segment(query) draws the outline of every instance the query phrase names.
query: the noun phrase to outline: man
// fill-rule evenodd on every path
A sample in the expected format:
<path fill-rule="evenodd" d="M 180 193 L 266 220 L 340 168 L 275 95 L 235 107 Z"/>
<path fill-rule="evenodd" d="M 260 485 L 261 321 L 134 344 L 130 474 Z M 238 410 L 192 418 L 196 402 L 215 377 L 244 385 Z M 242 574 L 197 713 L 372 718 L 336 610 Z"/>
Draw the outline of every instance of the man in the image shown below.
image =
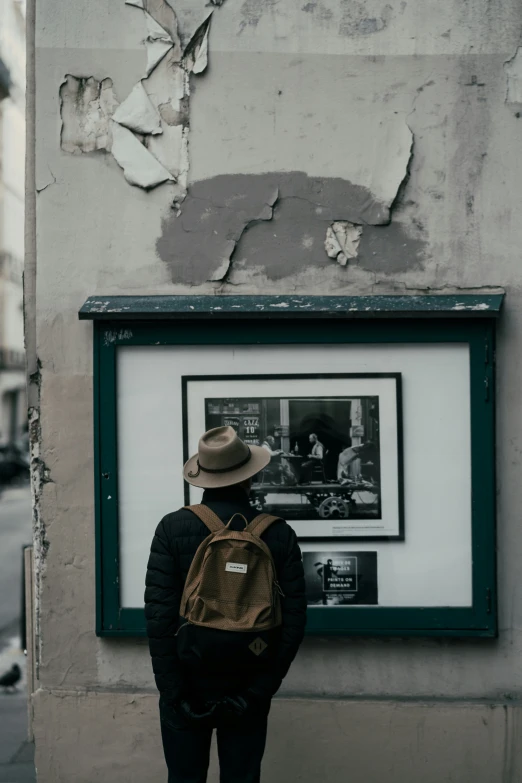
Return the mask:
<path fill-rule="evenodd" d="M 281 594 L 282 622 L 281 633 L 275 656 L 262 668 L 256 667 L 254 654 L 248 668 L 240 669 L 224 664 L 187 669 L 178 658 L 176 633 L 181 629 L 179 621 L 180 599 L 188 572 L 197 549 L 209 534 L 207 527 L 192 511 L 184 508 L 165 516 L 158 526 L 152 543 L 146 579 L 145 608 L 150 649 L 156 682 L 160 695 L 160 712 L 163 746 L 169 773 L 168 783 L 202 783 L 206 782 L 212 731 L 216 728 L 222 783 L 259 783 L 261 762 L 266 741 L 267 721 L 271 700 L 288 671 L 303 638 L 306 619 L 306 604 L 303 564 L 295 533 L 282 519 L 274 523 L 261 535 L 273 558 Z M 219 427 L 205 433 L 200 440 L 198 452 L 184 466 L 184 478 L 191 484 L 205 489 L 202 502 L 233 530 L 242 530 L 256 515 L 248 500 L 252 477 L 268 464 L 270 456 L 263 447 L 245 445 L 232 427 Z M 232 631 L 208 631 L 216 635 L 215 658 L 225 660 L 223 635 Z"/>
<path fill-rule="evenodd" d="M 318 436 L 314 433 L 309 434 L 309 441 L 312 446 L 311 451 L 307 456 L 307 460 L 301 465 L 300 483 L 305 483 L 310 482 L 313 469 L 316 465 L 321 465 L 324 457 L 324 445 L 319 441 Z"/>
<path fill-rule="evenodd" d="M 296 484 L 297 478 L 288 462 L 283 458 L 285 453 L 283 449 L 276 449 L 276 442 L 274 436 L 268 435 L 262 443 L 262 447 L 270 454 L 271 462 L 270 466 L 264 469 L 264 474 L 275 483 L 277 478 L 281 484 L 288 485 L 292 485 Z"/>

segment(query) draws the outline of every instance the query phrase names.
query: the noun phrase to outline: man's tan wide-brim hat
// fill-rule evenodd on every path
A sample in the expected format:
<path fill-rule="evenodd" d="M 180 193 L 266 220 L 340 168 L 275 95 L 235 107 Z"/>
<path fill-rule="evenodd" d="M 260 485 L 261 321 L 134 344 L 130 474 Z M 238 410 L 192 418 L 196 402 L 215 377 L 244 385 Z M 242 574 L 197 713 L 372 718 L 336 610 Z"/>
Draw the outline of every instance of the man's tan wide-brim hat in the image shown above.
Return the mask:
<path fill-rule="evenodd" d="M 270 462 L 270 453 L 265 449 L 258 446 L 245 444 L 238 436 L 235 430 L 229 426 L 223 426 L 209 430 L 200 438 L 198 446 L 198 453 L 191 457 L 184 465 L 183 474 L 186 481 L 195 486 L 203 488 L 215 488 L 228 486 L 239 483 L 255 475 Z"/>

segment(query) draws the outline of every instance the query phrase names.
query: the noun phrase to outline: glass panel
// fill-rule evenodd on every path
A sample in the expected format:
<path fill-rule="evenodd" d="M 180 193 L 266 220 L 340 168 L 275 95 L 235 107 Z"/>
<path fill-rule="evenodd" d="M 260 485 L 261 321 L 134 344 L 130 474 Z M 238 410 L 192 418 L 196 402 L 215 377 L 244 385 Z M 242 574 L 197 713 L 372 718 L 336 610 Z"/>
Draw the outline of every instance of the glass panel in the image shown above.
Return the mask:
<path fill-rule="evenodd" d="M 284 485 L 283 470 L 264 499 L 275 509 L 290 510 L 300 503 L 308 528 L 289 518 L 299 532 L 317 538 L 301 542 L 310 586 L 310 603 L 375 605 L 390 607 L 470 607 L 472 595 L 469 346 L 464 344 L 297 346 L 173 346 L 119 347 L 118 352 L 118 433 L 121 594 L 123 607 L 143 606 L 144 575 L 154 529 L 163 516 L 185 504 L 182 475 L 184 425 L 191 454 L 196 450 L 199 434 L 224 416 L 254 443 L 273 435 L 273 448 L 294 455 L 308 450 L 308 430 L 300 424 L 308 416 L 320 423 L 333 418 L 339 443 L 331 436 L 323 475 L 313 472 L 305 486 Z M 398 374 L 402 385 L 404 513 L 404 540 L 353 540 L 353 528 L 376 524 L 396 502 L 400 468 L 391 451 L 401 424 L 394 420 L 393 385 L 380 386 L 376 379 L 356 379 L 322 380 L 316 376 L 333 373 L 341 375 Z M 374 447 L 378 437 L 378 451 L 339 467 L 341 452 L 370 440 Z M 264 381 L 205 381 L 205 376 L 270 375 L 272 379 Z M 183 377 L 203 376 L 187 383 L 187 421 L 183 423 Z M 307 381 L 279 381 L 272 376 L 295 374 L 311 376 Z M 349 493 L 343 488 L 358 480 L 370 482 Z M 197 503 L 202 493 L 194 489 L 189 500 Z M 312 499 L 322 491 L 323 509 Z M 318 441 L 330 436 L 321 430 Z M 382 502 L 382 515 L 373 511 Z M 331 540 L 320 540 L 324 530 Z"/>

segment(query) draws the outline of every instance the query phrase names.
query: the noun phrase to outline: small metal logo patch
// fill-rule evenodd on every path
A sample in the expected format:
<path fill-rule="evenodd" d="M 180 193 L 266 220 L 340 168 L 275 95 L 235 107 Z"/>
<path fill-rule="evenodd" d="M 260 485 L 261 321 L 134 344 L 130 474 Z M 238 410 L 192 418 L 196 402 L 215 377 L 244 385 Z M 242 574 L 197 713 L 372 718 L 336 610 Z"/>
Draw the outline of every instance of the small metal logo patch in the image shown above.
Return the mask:
<path fill-rule="evenodd" d="M 258 656 L 264 652 L 268 645 L 262 638 L 258 637 L 249 645 L 249 649 L 257 656 Z"/>

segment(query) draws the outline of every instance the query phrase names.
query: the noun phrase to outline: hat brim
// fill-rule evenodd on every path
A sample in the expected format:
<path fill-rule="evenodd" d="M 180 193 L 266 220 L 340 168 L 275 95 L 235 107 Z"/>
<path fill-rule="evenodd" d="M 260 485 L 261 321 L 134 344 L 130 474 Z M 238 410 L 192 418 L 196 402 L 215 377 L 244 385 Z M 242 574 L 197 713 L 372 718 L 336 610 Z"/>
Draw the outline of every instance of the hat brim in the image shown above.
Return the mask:
<path fill-rule="evenodd" d="M 254 476 L 265 467 L 267 466 L 271 458 L 270 453 L 263 447 L 251 445 L 250 447 L 251 456 L 248 462 L 244 465 L 237 469 L 221 473 L 206 473 L 198 468 L 197 460 L 198 454 L 193 455 L 185 464 L 183 470 L 183 477 L 191 485 L 202 488 L 213 488 L 230 486 L 246 480 Z M 192 477 L 188 473 L 197 474 Z"/>

